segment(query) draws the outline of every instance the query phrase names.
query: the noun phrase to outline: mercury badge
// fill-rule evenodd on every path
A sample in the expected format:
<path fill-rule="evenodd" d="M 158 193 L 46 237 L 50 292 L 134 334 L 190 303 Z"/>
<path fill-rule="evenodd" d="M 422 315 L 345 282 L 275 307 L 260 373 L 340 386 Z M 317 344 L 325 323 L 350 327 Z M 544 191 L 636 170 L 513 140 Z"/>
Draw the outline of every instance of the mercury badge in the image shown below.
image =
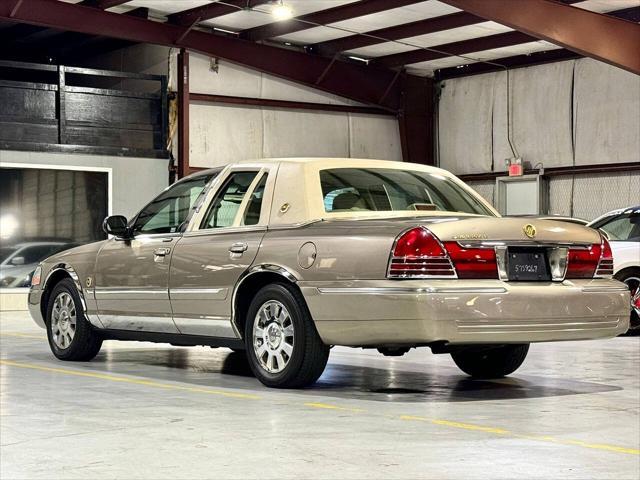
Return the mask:
<path fill-rule="evenodd" d="M 526 224 L 528 225 L 523 226 L 523 231 L 526 236 L 530 238 L 534 238 L 535 237 L 537 232 L 535 226 L 531 224 Z"/>

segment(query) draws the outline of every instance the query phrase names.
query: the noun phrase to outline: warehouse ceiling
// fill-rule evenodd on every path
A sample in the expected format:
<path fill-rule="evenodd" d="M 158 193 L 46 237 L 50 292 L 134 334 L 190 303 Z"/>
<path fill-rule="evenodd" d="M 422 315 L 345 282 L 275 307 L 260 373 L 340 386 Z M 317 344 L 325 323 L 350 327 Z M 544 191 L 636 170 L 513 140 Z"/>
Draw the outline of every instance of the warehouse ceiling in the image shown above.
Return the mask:
<path fill-rule="evenodd" d="M 488 21 L 438 0 L 284 0 L 284 5 L 289 8 L 294 18 L 276 22 L 272 10 L 279 3 L 267 0 L 230 0 L 224 1 L 188 0 L 60 0 L 133 16 L 141 17 L 214 33 L 348 61 L 367 63 L 393 69 L 402 67 L 414 75 L 447 77 L 510 66 L 538 63 L 565 58 L 575 58 L 577 54 L 547 41 L 537 39 L 496 22 Z M 7 58 L 68 63 L 131 44 L 128 40 L 107 38 L 37 26 L 2 22 L 0 26 L 0 56 Z M 578 8 L 611 15 L 636 22 L 640 21 L 640 7 L 637 0 L 561 0 Z"/>

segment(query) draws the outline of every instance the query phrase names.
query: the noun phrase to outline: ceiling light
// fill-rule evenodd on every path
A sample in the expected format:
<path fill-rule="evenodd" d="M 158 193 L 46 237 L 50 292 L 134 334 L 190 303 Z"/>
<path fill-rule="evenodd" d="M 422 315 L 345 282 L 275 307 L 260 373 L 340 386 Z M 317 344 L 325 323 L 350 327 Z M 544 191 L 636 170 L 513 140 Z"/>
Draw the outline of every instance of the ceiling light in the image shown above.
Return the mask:
<path fill-rule="evenodd" d="M 290 7 L 286 5 L 281 0 L 276 3 L 273 7 L 271 12 L 276 21 L 282 21 L 290 19 L 293 17 L 293 11 Z"/>
<path fill-rule="evenodd" d="M 0 238 L 9 238 L 13 236 L 17 231 L 19 227 L 19 224 L 17 220 L 12 214 L 7 214 L 0 217 Z"/>

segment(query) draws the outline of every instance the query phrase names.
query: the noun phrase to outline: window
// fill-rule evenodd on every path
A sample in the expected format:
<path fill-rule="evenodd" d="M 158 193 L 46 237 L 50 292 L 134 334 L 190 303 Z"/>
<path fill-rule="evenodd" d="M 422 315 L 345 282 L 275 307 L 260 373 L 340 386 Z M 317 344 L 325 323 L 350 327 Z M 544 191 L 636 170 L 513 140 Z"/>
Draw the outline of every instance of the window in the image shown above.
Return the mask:
<path fill-rule="evenodd" d="M 388 169 L 339 168 L 319 171 L 324 204 L 326 212 L 385 211 L 399 211 L 432 210 L 469 213 L 494 216 L 480 201 L 450 178 L 434 173 Z"/>
<path fill-rule="evenodd" d="M 53 168 L 29 168 L 0 162 L 0 288 L 28 287 L 31 275 L 40 261 L 60 251 L 83 244 L 105 239 L 106 235 L 102 229 L 102 222 L 108 213 L 109 195 L 109 173 L 105 171 L 87 171 Z"/>
<path fill-rule="evenodd" d="M 258 172 L 238 172 L 231 175 L 211 204 L 200 227 L 203 228 L 220 228 L 232 226 L 242 202 L 250 186 Z"/>
<path fill-rule="evenodd" d="M 161 194 L 140 212 L 135 222 L 134 233 L 155 234 L 177 233 L 180 227 L 188 217 L 189 213 L 202 194 L 206 185 L 215 175 L 202 175 L 177 183 Z"/>
<path fill-rule="evenodd" d="M 632 213 L 630 214 L 624 214 L 606 219 L 598 225 L 593 225 L 594 228 L 599 228 L 606 232 L 610 240 L 615 241 L 640 241 L 640 214 L 636 213 Z"/>
<path fill-rule="evenodd" d="M 259 223 L 264 195 L 265 186 L 266 186 L 267 175 L 266 174 L 262 176 L 260 181 L 253 191 L 244 214 L 243 225 L 256 225 Z"/>

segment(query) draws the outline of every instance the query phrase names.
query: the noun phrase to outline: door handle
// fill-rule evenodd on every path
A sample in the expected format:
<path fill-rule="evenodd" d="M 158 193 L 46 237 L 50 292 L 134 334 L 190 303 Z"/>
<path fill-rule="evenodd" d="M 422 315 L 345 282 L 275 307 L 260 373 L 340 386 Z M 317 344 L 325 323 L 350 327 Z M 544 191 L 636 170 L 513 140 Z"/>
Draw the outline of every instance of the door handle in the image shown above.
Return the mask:
<path fill-rule="evenodd" d="M 171 250 L 172 249 L 164 247 L 162 248 L 158 248 L 154 250 L 154 255 L 159 256 L 165 256 L 169 254 Z"/>
<path fill-rule="evenodd" d="M 244 253 L 248 248 L 248 245 L 245 243 L 238 242 L 240 243 L 235 243 L 229 248 L 229 252 L 233 253 L 240 254 Z"/>

